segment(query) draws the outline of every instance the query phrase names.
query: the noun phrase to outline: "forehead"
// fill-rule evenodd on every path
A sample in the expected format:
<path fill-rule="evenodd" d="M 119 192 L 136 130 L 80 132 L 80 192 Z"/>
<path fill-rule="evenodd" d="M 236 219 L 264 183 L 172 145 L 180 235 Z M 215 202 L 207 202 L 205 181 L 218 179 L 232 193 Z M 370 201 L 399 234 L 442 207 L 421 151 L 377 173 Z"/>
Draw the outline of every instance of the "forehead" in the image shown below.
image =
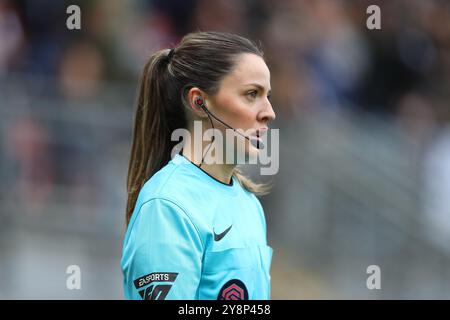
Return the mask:
<path fill-rule="evenodd" d="M 225 77 L 223 83 L 225 85 L 240 86 L 245 85 L 251 83 L 257 83 L 263 86 L 267 89 L 270 89 L 270 72 L 266 64 L 262 58 L 254 54 L 245 53 L 240 55 L 232 72 Z"/>

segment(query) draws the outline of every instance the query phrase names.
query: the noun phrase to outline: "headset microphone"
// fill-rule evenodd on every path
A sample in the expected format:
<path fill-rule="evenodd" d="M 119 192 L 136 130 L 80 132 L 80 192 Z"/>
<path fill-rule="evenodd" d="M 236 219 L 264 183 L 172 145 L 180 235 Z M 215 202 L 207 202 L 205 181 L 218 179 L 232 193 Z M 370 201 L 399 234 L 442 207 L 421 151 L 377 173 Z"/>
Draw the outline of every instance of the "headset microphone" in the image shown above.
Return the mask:
<path fill-rule="evenodd" d="M 203 98 L 199 97 L 197 97 L 195 101 L 196 104 L 200 107 L 209 115 L 224 125 L 240 135 L 246 139 L 250 141 L 250 142 L 254 147 L 258 149 L 262 149 L 264 148 L 264 144 L 259 140 L 261 139 L 253 138 L 249 137 L 243 134 L 220 119 L 210 112 L 205 106 Z"/>

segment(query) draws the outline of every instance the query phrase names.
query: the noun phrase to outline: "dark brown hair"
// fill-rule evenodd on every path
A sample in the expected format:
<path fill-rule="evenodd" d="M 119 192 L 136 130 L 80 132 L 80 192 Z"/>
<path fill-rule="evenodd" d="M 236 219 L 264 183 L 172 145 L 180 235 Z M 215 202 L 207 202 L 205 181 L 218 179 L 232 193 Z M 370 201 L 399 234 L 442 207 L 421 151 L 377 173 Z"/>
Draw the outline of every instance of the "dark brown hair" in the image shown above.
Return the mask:
<path fill-rule="evenodd" d="M 144 68 L 140 82 L 127 181 L 128 198 L 126 212 L 126 224 L 130 220 L 140 190 L 146 181 L 170 161 L 171 151 L 178 141 L 171 141 L 171 134 L 175 129 L 188 127 L 184 106 L 188 106 L 187 94 L 192 87 L 197 87 L 209 95 L 213 95 L 218 92 L 221 81 L 226 75 L 232 71 L 239 55 L 243 53 L 251 53 L 263 57 L 262 51 L 256 44 L 245 38 L 235 34 L 216 32 L 195 32 L 186 35 L 174 50 L 170 61 L 167 57 L 171 49 L 163 49 L 151 55 Z M 244 188 L 256 194 L 266 194 L 269 190 L 268 185 L 255 183 L 243 175 L 237 166 L 233 174 Z"/>

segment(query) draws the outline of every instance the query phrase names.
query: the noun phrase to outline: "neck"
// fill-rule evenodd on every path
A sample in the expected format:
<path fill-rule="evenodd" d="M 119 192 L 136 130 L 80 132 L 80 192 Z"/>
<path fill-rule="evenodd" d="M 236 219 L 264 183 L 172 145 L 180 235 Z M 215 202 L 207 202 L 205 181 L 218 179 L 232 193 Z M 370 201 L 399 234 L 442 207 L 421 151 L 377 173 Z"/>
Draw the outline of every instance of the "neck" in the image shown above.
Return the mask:
<path fill-rule="evenodd" d="M 210 164 L 202 163 L 202 156 L 201 152 L 206 150 L 208 147 L 208 142 L 205 142 L 200 150 L 198 150 L 198 154 L 195 154 L 193 145 L 186 144 L 183 148 L 182 155 L 196 165 L 200 167 L 201 163 L 201 169 L 208 173 L 211 176 L 225 184 L 230 184 L 232 175 L 236 165 L 232 164 Z"/>

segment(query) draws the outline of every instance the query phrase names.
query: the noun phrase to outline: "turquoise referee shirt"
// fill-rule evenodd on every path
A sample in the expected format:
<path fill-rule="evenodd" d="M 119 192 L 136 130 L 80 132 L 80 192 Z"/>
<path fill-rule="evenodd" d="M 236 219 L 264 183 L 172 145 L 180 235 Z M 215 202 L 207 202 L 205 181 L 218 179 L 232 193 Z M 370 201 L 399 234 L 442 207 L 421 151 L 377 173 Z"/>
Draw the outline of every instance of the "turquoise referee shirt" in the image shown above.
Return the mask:
<path fill-rule="evenodd" d="M 266 224 L 263 210 L 258 199 L 251 193 L 244 189 L 234 177 L 228 185 L 215 179 L 182 155 L 177 154 L 170 162 L 147 181 L 140 192 L 124 240 L 121 264 L 124 280 L 125 298 L 130 299 L 147 299 L 151 300 L 172 299 L 212 299 L 227 300 L 270 299 L 270 268 L 273 250 L 267 245 L 266 234 Z"/>

